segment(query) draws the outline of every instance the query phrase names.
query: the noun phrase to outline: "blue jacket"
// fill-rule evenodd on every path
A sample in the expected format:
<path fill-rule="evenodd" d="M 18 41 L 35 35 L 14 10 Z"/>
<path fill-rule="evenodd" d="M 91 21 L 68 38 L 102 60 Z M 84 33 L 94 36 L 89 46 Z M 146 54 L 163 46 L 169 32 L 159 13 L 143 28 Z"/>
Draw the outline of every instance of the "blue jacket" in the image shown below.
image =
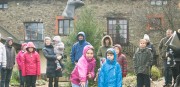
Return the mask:
<path fill-rule="evenodd" d="M 116 53 L 114 49 L 111 48 L 106 51 L 112 51 L 114 53 L 114 57 L 113 61 L 112 61 L 108 59 L 106 59 L 106 61 L 101 68 L 100 73 L 98 79 L 98 87 L 122 87 L 122 72 L 119 64 L 116 59 Z M 107 54 L 106 52 L 106 56 L 107 58 Z"/>
<path fill-rule="evenodd" d="M 71 51 L 70 55 L 72 64 L 75 64 L 73 63 L 78 62 L 79 58 L 81 57 L 83 52 L 83 48 L 87 45 L 90 45 L 90 43 L 86 41 L 86 37 L 84 32 L 79 32 L 77 36 L 77 38 L 78 42 L 75 43 L 72 48 Z M 80 40 L 82 41 L 78 40 L 78 36 L 81 35 L 84 37 L 84 40 Z"/>

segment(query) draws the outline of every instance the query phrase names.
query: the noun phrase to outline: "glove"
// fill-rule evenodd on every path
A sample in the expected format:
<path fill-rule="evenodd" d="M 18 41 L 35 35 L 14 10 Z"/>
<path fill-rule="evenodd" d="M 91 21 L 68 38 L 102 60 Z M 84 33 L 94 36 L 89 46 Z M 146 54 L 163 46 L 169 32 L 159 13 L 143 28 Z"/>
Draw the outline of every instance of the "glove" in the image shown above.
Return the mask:
<path fill-rule="evenodd" d="M 57 60 L 61 60 L 62 56 L 61 55 L 57 57 Z"/>

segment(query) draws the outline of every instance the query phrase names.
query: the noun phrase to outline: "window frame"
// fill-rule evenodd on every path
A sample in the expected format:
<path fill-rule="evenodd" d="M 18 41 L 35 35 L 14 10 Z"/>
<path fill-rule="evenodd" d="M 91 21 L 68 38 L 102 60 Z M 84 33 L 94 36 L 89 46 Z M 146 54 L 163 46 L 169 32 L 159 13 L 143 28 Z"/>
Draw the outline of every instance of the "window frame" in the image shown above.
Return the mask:
<path fill-rule="evenodd" d="M 24 39 L 26 41 L 43 41 L 44 37 L 44 26 L 43 22 L 24 22 L 24 28 L 25 26 L 24 30 L 25 28 L 25 33 L 24 36 L 25 34 Z M 29 24 L 33 24 L 31 23 L 36 23 L 37 24 L 36 32 L 37 34 L 36 39 L 32 39 L 32 37 L 29 38 L 31 39 L 26 39 L 27 36 L 28 38 L 27 34 L 27 30 L 26 25 Z M 38 31 L 41 30 L 41 31 L 40 35 L 42 33 L 41 39 L 39 39 L 39 35 L 38 37 L 39 33 Z M 42 24 L 42 28 L 39 28 L 38 25 L 41 24 Z M 32 29 L 29 31 L 32 32 Z M 30 37 L 32 35 L 31 33 Z M 32 26 L 31 25 L 31 27 L 32 27 Z"/>
<path fill-rule="evenodd" d="M 155 6 L 160 6 L 167 5 L 168 4 L 168 0 L 150 0 L 150 5 Z M 154 4 L 152 4 L 152 1 L 154 1 Z M 162 4 L 158 4 L 158 2 L 160 3 Z"/>
<path fill-rule="evenodd" d="M 128 45 L 129 43 L 129 19 L 125 18 L 117 18 L 107 17 L 107 34 L 111 36 L 112 38 L 113 39 L 113 43 L 116 44 L 116 43 L 119 44 L 124 45 Z M 110 35 L 109 28 L 110 30 L 109 25 L 109 21 L 112 20 L 116 20 L 116 23 L 116 24 L 120 22 L 117 22 L 118 21 L 122 20 L 126 20 L 127 22 L 126 26 L 127 24 L 127 29 L 125 34 L 124 32 L 123 34 L 127 35 L 125 36 L 127 37 L 125 42 L 121 43 L 116 42 L 115 39 L 117 39 L 113 37 L 115 36 L 112 37 L 112 36 L 113 35 L 116 35 L 116 33 L 114 34 L 112 31 L 112 35 L 111 33 Z M 122 33 L 118 33 L 121 35 Z M 123 25 L 125 25 L 124 23 Z M 121 26 L 121 25 L 120 24 L 120 26 Z M 113 27 L 112 28 L 113 30 Z"/>
<path fill-rule="evenodd" d="M 58 20 L 58 34 L 63 36 L 68 36 L 70 33 L 74 31 L 74 19 L 60 19 Z M 65 21 L 68 21 L 68 26 L 65 26 Z M 64 23 L 62 24 L 63 26 L 60 25 L 60 23 L 59 23 L 61 21 Z M 60 28 L 62 28 L 62 33 L 60 33 Z M 64 30 L 68 28 L 68 30 L 67 30 L 67 34 L 65 33 L 66 30 Z M 71 27 L 71 24 L 73 24 L 72 26 L 73 26 L 73 27 Z M 71 31 L 72 29 L 73 31 Z M 67 28 L 64 27 L 67 27 Z M 72 23 L 71 23 L 72 22 Z"/>
<path fill-rule="evenodd" d="M 75 26 L 74 28 L 75 24 L 75 17 L 73 18 L 66 18 L 62 16 L 56 16 L 55 27 L 55 35 L 66 36 L 67 36 L 76 29 L 75 28 Z M 63 30 L 63 34 L 60 34 L 60 27 L 62 27 L 58 24 L 61 24 L 59 22 L 60 20 L 65 21 L 63 20 L 68 20 L 69 22 L 69 30 L 68 34 L 65 34 L 64 29 Z M 70 26 L 71 22 L 72 20 L 73 27 Z M 73 31 L 70 30 L 72 27 Z M 63 25 L 64 27 L 64 23 L 63 21 Z"/>
<path fill-rule="evenodd" d="M 2 7 L 0 7 L 0 9 L 7 9 L 8 7 L 8 2 L 4 1 L 2 1 L 1 0 L 0 5 L 2 5 Z M 6 8 L 5 6 L 6 4 Z"/>
<path fill-rule="evenodd" d="M 157 15 L 153 14 L 154 15 L 150 14 L 152 15 L 147 15 L 147 24 L 146 29 L 149 30 L 158 30 L 163 29 L 163 28 L 165 25 L 164 17 L 163 14 L 155 14 Z M 161 19 L 160 22 L 161 20 L 161 25 L 159 27 L 161 28 L 155 29 L 151 28 L 153 27 L 151 24 L 150 19 L 152 19 L 155 18 Z"/>

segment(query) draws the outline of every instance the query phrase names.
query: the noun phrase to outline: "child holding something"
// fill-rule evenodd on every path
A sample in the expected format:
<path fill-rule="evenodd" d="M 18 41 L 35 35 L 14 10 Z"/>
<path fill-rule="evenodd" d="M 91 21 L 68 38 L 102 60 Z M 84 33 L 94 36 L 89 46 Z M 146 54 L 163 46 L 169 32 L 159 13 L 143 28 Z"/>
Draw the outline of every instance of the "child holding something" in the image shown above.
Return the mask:
<path fill-rule="evenodd" d="M 106 57 L 107 58 L 105 63 L 102 65 L 98 78 L 98 87 L 122 87 L 122 73 L 121 68 L 118 62 L 117 61 L 116 53 L 114 49 L 113 48 L 109 48 L 108 50 L 107 48 Z"/>
<path fill-rule="evenodd" d="M 72 86 L 73 87 L 88 87 L 88 79 L 90 79 L 94 78 L 94 70 L 96 66 L 96 61 L 94 57 L 94 48 L 90 45 L 86 45 L 83 50 L 83 54 L 79 60 L 71 74 L 70 79 Z"/>

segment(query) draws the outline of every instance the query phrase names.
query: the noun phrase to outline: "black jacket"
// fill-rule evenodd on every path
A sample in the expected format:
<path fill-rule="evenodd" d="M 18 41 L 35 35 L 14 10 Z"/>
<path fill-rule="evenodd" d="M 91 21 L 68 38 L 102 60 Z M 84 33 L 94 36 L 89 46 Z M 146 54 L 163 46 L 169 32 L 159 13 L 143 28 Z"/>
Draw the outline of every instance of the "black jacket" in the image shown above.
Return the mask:
<path fill-rule="evenodd" d="M 45 46 L 42 51 L 43 51 L 44 56 L 47 60 L 47 63 L 46 74 L 48 78 L 53 77 L 62 77 L 62 71 L 58 70 L 56 70 L 57 66 L 55 62 L 57 58 L 56 54 L 54 52 L 54 47 L 51 45 L 47 46 Z"/>

